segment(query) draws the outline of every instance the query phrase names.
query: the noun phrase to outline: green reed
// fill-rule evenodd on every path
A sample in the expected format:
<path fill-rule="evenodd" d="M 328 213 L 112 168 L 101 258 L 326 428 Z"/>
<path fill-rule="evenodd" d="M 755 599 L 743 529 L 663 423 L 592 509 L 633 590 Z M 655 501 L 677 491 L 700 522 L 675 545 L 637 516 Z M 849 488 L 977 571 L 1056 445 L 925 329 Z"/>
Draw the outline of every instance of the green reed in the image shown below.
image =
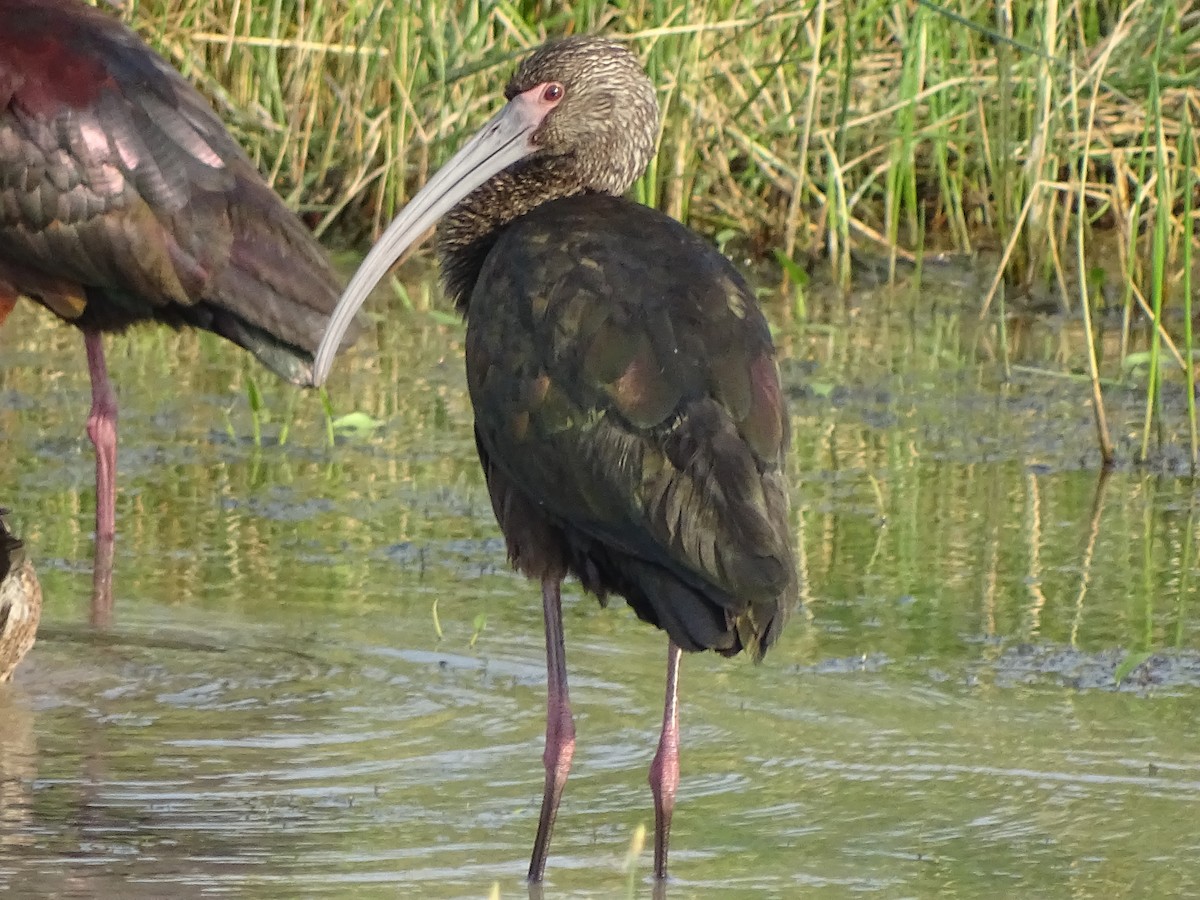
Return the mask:
<path fill-rule="evenodd" d="M 1155 142 L 1154 165 L 1155 176 L 1154 185 L 1156 198 L 1150 260 L 1150 287 L 1152 324 L 1158 326 L 1162 321 L 1166 283 L 1171 222 L 1170 215 L 1171 192 L 1161 113 L 1161 96 L 1157 64 L 1152 71 L 1151 92 Z M 1152 424 L 1161 404 L 1160 361 L 1162 346 L 1160 327 L 1152 327 L 1149 350 L 1149 362 L 1140 455 L 1144 461 L 1148 457 Z"/>
<path fill-rule="evenodd" d="M 1194 339 L 1192 313 L 1192 265 L 1195 236 L 1194 201 L 1196 182 L 1194 167 L 1195 154 L 1190 110 L 1185 115 L 1181 144 L 1180 167 L 1183 173 L 1183 215 L 1181 279 L 1184 337 L 1184 359 L 1187 386 L 1196 385 Z M 1189 445 L 1191 469 L 1194 475 L 1200 462 L 1200 433 L 1198 433 L 1195 388 L 1186 391 L 1189 428 Z"/>

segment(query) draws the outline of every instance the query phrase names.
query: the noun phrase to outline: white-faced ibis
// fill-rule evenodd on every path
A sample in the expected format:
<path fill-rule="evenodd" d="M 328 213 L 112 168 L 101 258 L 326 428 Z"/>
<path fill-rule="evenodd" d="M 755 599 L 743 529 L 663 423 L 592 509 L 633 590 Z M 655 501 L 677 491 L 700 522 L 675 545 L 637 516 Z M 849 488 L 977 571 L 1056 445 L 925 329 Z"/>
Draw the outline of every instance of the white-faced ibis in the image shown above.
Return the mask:
<path fill-rule="evenodd" d="M 96 451 L 96 597 L 109 600 L 114 529 L 117 403 L 107 375 L 101 335 L 144 321 L 202 328 L 244 347 L 280 376 L 299 385 L 311 382 L 311 356 L 337 298 L 340 285 L 322 249 L 303 224 L 270 189 L 202 96 L 123 24 L 76 0 L 0 0 L 0 323 L 21 295 L 29 296 L 83 331 L 94 398 L 87 428 Z"/>
<path fill-rule="evenodd" d="M 575 734 L 568 696 L 560 602 L 560 582 L 570 573 L 602 600 L 611 593 L 623 596 L 640 618 L 668 632 L 664 725 L 649 775 L 656 807 L 655 874 L 665 878 L 670 824 L 678 779 L 677 675 L 681 649 L 760 657 L 778 636 L 797 592 L 785 470 L 789 423 L 768 326 L 752 293 L 732 265 L 697 234 L 654 210 L 621 197 L 653 156 L 659 114 L 653 87 L 633 54 L 612 40 L 583 36 L 548 44 L 524 61 L 506 88 L 507 105 L 418 193 L 375 246 L 350 284 L 317 353 L 314 376 L 323 381 L 345 325 L 395 259 L 439 218 L 438 250 L 447 292 L 467 319 L 466 366 L 479 452 L 494 509 L 515 568 L 542 584 L 548 669 L 545 791 L 528 878 L 541 881 L 555 815 L 573 755 Z"/>
<path fill-rule="evenodd" d="M 9 530 L 3 518 L 6 510 L 0 508 L 0 684 L 8 681 L 16 667 L 35 642 L 42 606 L 41 590 L 33 566 L 26 556 L 23 544 Z"/>

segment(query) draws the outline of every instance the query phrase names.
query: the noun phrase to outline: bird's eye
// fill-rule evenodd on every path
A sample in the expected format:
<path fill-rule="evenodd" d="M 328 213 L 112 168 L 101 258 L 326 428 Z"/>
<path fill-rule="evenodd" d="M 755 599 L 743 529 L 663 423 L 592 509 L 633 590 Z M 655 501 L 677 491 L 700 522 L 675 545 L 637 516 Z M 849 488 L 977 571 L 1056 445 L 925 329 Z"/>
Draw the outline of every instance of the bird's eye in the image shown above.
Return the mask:
<path fill-rule="evenodd" d="M 562 84 L 555 82 L 547 85 L 543 92 L 543 99 L 545 102 L 554 103 L 562 99 L 565 93 L 565 90 Z"/>

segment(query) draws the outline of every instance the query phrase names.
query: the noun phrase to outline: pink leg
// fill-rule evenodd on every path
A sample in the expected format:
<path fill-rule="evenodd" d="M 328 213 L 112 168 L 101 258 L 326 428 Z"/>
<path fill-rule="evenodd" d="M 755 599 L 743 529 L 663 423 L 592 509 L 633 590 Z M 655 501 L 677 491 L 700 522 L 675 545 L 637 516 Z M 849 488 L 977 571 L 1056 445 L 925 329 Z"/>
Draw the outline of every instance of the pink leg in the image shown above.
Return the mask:
<path fill-rule="evenodd" d="M 655 845 L 654 866 L 656 879 L 665 879 L 667 874 L 667 859 L 670 828 L 679 776 L 678 672 L 681 654 L 680 648 L 671 641 L 668 649 L 667 670 L 663 724 L 657 751 L 650 769 L 649 778 L 655 800 Z"/>
<path fill-rule="evenodd" d="M 95 625 L 106 625 L 111 614 L 112 597 L 111 590 L 115 528 L 115 488 L 118 403 L 107 374 L 101 333 L 88 331 L 84 335 L 91 381 L 93 402 L 87 425 L 88 434 L 95 448 L 96 464 L 96 493 L 95 558 L 93 576 L 92 619 Z"/>
<path fill-rule="evenodd" d="M 548 578 L 542 584 L 546 640 L 548 680 L 547 723 L 544 756 L 546 778 L 538 830 L 529 868 L 528 879 L 532 883 L 542 882 L 551 835 L 559 803 L 569 773 L 575 745 L 575 730 L 569 702 L 561 607 L 560 580 Z"/>

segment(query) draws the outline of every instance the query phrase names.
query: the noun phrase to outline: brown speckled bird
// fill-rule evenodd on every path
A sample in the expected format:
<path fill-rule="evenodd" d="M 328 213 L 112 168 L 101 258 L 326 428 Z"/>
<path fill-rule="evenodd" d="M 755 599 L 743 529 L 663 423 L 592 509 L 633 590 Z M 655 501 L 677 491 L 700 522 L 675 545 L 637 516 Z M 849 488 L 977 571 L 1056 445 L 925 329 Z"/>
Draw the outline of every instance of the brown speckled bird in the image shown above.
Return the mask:
<path fill-rule="evenodd" d="M 399 255 L 439 218 L 438 250 L 448 294 L 468 320 L 466 363 L 477 445 L 494 508 L 514 566 L 542 584 L 548 664 L 546 782 L 528 878 L 541 881 L 555 815 L 573 756 L 575 733 L 568 697 L 559 584 L 570 573 L 602 600 L 611 593 L 625 597 L 640 618 L 666 631 L 669 639 L 664 723 L 650 774 L 656 810 L 655 873 L 666 877 L 669 831 L 678 779 L 677 673 L 681 650 L 761 656 L 777 637 L 798 593 L 785 472 L 789 425 L 769 329 L 751 291 L 731 264 L 700 237 L 660 212 L 621 198 L 652 156 L 659 121 L 654 89 L 634 55 L 614 41 L 584 36 L 547 44 L 523 62 L 505 92 L 509 102 L 418 194 L 382 237 L 348 287 L 317 354 L 314 374 L 320 384 L 341 338 L 340 329 Z"/>
<path fill-rule="evenodd" d="M 304 225 L 271 190 L 202 96 L 123 24 L 77 0 L 0 0 L 0 323 L 24 294 L 83 331 L 94 397 L 87 430 L 96 450 L 96 591 L 102 600 L 108 598 L 114 530 L 117 402 L 107 376 L 101 335 L 145 321 L 209 330 L 249 350 L 278 375 L 299 385 L 311 381 L 311 356 L 336 301 L 340 285 L 323 250 Z"/>
<path fill-rule="evenodd" d="M 22 542 L 9 532 L 3 517 L 7 510 L 0 509 L 0 684 L 8 681 L 18 665 L 35 642 L 42 606 L 41 590 L 33 566 L 26 556 Z"/>

